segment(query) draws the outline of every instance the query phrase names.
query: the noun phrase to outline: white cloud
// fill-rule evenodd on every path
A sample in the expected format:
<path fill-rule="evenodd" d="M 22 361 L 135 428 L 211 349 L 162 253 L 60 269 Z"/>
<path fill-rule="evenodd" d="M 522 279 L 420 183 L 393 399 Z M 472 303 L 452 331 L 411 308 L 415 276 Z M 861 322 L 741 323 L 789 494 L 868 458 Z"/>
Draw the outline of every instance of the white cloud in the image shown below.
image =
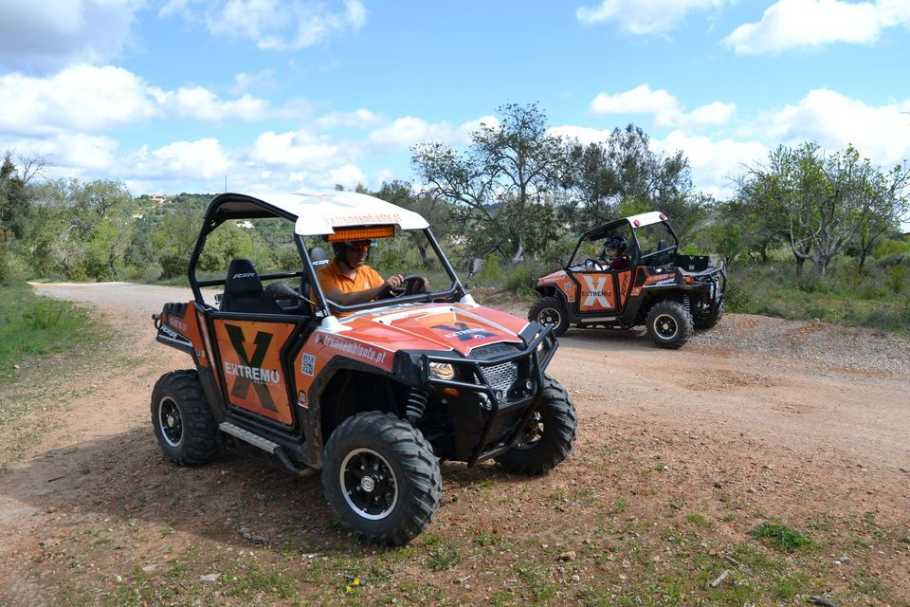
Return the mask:
<path fill-rule="evenodd" d="M 743 173 L 744 167 L 766 159 L 769 151 L 765 145 L 757 141 L 746 141 L 727 138 L 718 140 L 702 136 L 693 136 L 681 131 L 674 131 L 662 139 L 652 139 L 655 150 L 667 155 L 680 151 L 684 152 L 688 159 L 691 167 L 694 181 L 701 190 L 719 198 L 729 197 L 735 189 L 734 178 Z"/>
<path fill-rule="evenodd" d="M 79 176 L 87 170 L 105 172 L 115 164 L 115 155 L 118 148 L 118 142 L 108 137 L 94 136 L 77 133 L 61 133 L 42 138 L 24 137 L 0 137 L 0 150 L 8 151 L 18 156 L 38 157 L 45 161 L 49 168 L 66 169 L 65 173 L 51 171 L 53 175 Z"/>
<path fill-rule="evenodd" d="M 697 108 L 690 113 L 686 113 L 677 99 L 664 89 L 652 90 L 649 85 L 643 84 L 624 92 L 613 94 L 603 92 L 597 95 L 591 103 L 591 111 L 599 115 L 619 114 L 654 114 L 657 126 L 708 125 L 724 125 L 730 120 L 735 110 L 735 104 L 715 102 Z"/>
<path fill-rule="evenodd" d="M 234 83 L 230 90 L 231 94 L 240 95 L 254 89 L 260 91 L 273 89 L 276 85 L 275 72 L 271 69 L 265 69 L 259 71 L 250 73 L 246 72 L 237 73 L 234 77 Z"/>
<path fill-rule="evenodd" d="M 864 155 L 879 163 L 890 164 L 910 159 L 910 114 L 910 99 L 874 106 L 828 89 L 811 90 L 799 103 L 764 113 L 753 128 L 758 133 L 765 133 L 771 140 L 791 144 L 806 140 L 816 141 L 825 148 L 836 150 L 852 143 Z"/>
<path fill-rule="evenodd" d="M 337 145 L 301 129 L 302 130 L 278 133 L 270 131 L 261 134 L 257 139 L 250 154 L 251 160 L 256 163 L 261 163 L 269 166 L 286 167 L 297 167 L 315 169 L 325 168 L 337 164 L 342 154 L 341 148 Z"/>
<path fill-rule="evenodd" d="M 559 137 L 576 140 L 580 143 L 587 145 L 591 143 L 600 142 L 608 140 L 612 132 L 609 128 L 604 130 L 574 125 L 563 125 L 548 129 L 548 134 Z"/>
<path fill-rule="evenodd" d="M 615 21 L 625 30 L 634 34 L 652 34 L 663 33 L 674 29 L 690 11 L 721 8 L 733 0 L 602 0 L 598 6 L 583 6 L 576 10 L 576 18 L 584 24 L 591 25 Z"/>
<path fill-rule="evenodd" d="M 778 0 L 765 10 L 760 21 L 741 25 L 724 39 L 724 43 L 738 54 L 778 53 L 792 48 L 815 47 L 838 42 L 858 44 L 868 44 L 876 41 L 882 30 L 902 24 L 910 25 L 910 4 L 903 0 L 878 0 L 874 2 L 846 2 L 842 0 Z"/>
<path fill-rule="evenodd" d="M 148 85 L 140 78 L 125 69 L 110 66 L 100 67 L 81 65 L 68 68 L 50 77 L 38 78 L 15 73 L 0 76 L 0 118 L 0 131 L 19 133 L 50 133 L 62 128 L 82 130 L 95 130 L 154 116 L 159 112 L 158 104 L 162 91 Z"/>
<path fill-rule="evenodd" d="M 136 13 L 145 3 L 141 0 L 56 0 L 52 2 L 35 2 L 31 0 L 4 0 L 0 5 L 0 63 L 16 69 L 48 69 L 76 62 L 100 62 L 119 54 L 129 42 L 131 28 Z"/>
<path fill-rule="evenodd" d="M 315 122 L 317 127 L 326 129 L 339 127 L 350 128 L 365 128 L 379 121 L 379 117 L 373 112 L 366 108 L 360 108 L 351 112 L 331 112 L 320 117 Z"/>
<path fill-rule="evenodd" d="M 179 141 L 154 149 L 144 146 L 126 158 L 122 169 L 124 177 L 142 177 L 156 179 L 210 179 L 226 175 L 232 163 L 216 138 L 206 138 L 193 141 Z"/>
<path fill-rule="evenodd" d="M 329 9 L 323 3 L 300 0 L 221 0 L 217 2 L 208 2 L 201 0 L 170 0 L 158 11 L 161 16 L 179 15 L 191 21 L 204 23 L 212 34 L 244 38 L 254 41 L 260 49 L 281 50 L 295 50 L 318 44 L 336 32 L 360 29 L 366 23 L 367 12 L 361 0 L 344 0 L 337 9 Z"/>
<path fill-rule="evenodd" d="M 177 115 L 204 120 L 220 121 L 225 119 L 260 120 L 266 118 L 270 112 L 270 105 L 267 101 L 245 94 L 237 99 L 223 100 L 206 88 L 200 86 L 180 87 L 166 96 L 163 104 L 174 111 Z"/>
<path fill-rule="evenodd" d="M 385 126 L 374 130 L 369 134 L 369 139 L 372 143 L 385 146 L 408 147 L 415 144 L 427 142 L 440 142 L 455 145 L 465 144 L 470 142 L 472 134 L 483 124 L 496 128 L 500 122 L 493 116 L 485 116 L 474 120 L 468 121 L 456 126 L 446 122 L 431 123 L 421 118 L 410 116 L 406 116 L 397 119 Z"/>
<path fill-rule="evenodd" d="M 294 113 L 291 107 L 273 111 L 268 102 L 247 94 L 235 99 L 222 99 L 202 86 L 186 86 L 170 92 L 153 86 L 128 70 L 112 66 L 75 65 L 47 77 L 37 77 L 16 73 L 0 75 L 0 132 L 26 134 L 51 134 L 66 130 L 97 131 L 150 118 L 170 115 L 216 121 L 229 119 L 260 120 L 275 114 L 286 115 Z"/>
<path fill-rule="evenodd" d="M 367 180 L 366 177 L 360 168 L 352 164 L 346 164 L 329 171 L 329 179 L 333 182 L 332 185 L 336 184 L 340 184 L 348 189 L 352 189 L 359 184 L 365 184 Z"/>

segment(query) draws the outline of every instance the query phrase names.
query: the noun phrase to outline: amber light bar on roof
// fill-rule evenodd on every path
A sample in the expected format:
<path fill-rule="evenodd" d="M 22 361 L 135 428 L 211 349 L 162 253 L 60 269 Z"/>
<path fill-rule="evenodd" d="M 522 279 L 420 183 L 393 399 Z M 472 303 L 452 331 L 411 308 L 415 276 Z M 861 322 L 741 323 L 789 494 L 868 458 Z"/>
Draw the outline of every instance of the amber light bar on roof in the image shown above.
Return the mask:
<path fill-rule="evenodd" d="M 387 238 L 395 236 L 395 226 L 389 225 L 370 227 L 360 228 L 349 228 L 337 229 L 334 233 L 327 236 L 328 242 L 348 241 L 367 240 L 379 238 Z"/>

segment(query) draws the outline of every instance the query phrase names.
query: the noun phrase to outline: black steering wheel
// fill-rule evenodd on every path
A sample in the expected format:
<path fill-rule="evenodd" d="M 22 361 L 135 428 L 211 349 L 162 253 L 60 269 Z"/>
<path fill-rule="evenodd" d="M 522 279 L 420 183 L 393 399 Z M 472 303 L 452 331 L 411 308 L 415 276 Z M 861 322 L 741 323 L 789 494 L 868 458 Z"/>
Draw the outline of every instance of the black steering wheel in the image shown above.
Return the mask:
<path fill-rule="evenodd" d="M 428 279 L 420 275 L 413 274 L 404 277 L 401 286 L 397 289 L 390 289 L 389 293 L 391 297 L 400 297 L 408 295 L 413 295 L 427 292 L 429 283 Z"/>

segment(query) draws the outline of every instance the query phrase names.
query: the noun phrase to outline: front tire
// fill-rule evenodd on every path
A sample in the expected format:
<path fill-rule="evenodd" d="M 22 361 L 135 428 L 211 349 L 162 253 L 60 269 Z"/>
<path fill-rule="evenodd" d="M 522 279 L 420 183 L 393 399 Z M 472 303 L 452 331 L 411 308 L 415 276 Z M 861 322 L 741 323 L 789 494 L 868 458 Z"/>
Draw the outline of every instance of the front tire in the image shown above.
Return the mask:
<path fill-rule="evenodd" d="M 556 380 L 546 377 L 538 408 L 525 430 L 525 435 L 518 444 L 494 459 L 511 473 L 526 475 L 540 475 L 546 473 L 564 460 L 571 453 L 577 430 L 577 420 L 575 410 L 566 391 Z"/>
<path fill-rule="evenodd" d="M 158 381 L 153 390 L 151 402 L 151 415 L 153 427 L 163 454 L 178 465 L 196 466 L 208 463 L 216 457 L 219 447 L 217 423 L 210 410 L 195 370 L 184 370 L 165 374 Z"/>
<path fill-rule="evenodd" d="M 712 329 L 717 324 L 724 314 L 724 303 L 722 300 L 721 302 L 713 313 L 700 313 L 696 312 L 693 316 L 694 326 L 695 330 L 703 331 Z"/>
<path fill-rule="evenodd" d="M 355 415 L 342 422 L 332 433 L 325 447 L 321 479 L 326 499 L 343 524 L 369 541 L 387 545 L 404 545 L 421 533 L 439 507 L 441 491 L 441 475 L 438 461 L 424 436 L 409 423 L 391 414 L 379 412 L 368 412 Z"/>
<path fill-rule="evenodd" d="M 548 327 L 552 327 L 554 335 L 558 337 L 563 335 L 567 331 L 569 324 L 568 314 L 565 306 L 560 298 L 555 296 L 546 296 L 538 299 L 528 313 L 528 319 L 532 321 L 537 321 L 542 325 Z"/>
<path fill-rule="evenodd" d="M 646 324 L 648 332 L 655 344 L 659 347 L 670 349 L 677 349 L 683 346 L 690 338 L 694 330 L 692 316 L 687 307 L 680 303 L 672 300 L 665 300 L 657 303 L 650 308 L 646 320 Z"/>

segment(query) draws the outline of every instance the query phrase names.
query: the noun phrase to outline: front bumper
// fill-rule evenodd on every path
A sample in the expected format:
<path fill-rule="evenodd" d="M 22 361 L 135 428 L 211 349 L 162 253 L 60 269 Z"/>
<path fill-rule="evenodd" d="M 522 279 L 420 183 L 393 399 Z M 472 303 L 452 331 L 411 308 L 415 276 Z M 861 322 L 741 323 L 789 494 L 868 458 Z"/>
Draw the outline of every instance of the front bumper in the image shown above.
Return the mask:
<path fill-rule="evenodd" d="M 423 384 L 439 389 L 454 389 L 474 396 L 468 404 L 463 398 L 451 405 L 450 413 L 455 425 L 455 458 L 465 460 L 470 465 L 493 457 L 513 447 L 520 438 L 535 409 L 544 384 L 544 372 L 558 349 L 558 343 L 551 329 L 531 323 L 527 336 L 522 335 L 525 346 L 509 353 L 485 358 L 463 357 L 447 353 L 424 353 L 421 362 Z M 459 378 L 472 378 L 471 382 L 458 379 L 447 380 L 432 376 L 429 371 L 430 363 L 442 363 L 454 365 Z M 500 381 L 503 367 L 513 367 L 515 374 L 513 380 Z"/>

